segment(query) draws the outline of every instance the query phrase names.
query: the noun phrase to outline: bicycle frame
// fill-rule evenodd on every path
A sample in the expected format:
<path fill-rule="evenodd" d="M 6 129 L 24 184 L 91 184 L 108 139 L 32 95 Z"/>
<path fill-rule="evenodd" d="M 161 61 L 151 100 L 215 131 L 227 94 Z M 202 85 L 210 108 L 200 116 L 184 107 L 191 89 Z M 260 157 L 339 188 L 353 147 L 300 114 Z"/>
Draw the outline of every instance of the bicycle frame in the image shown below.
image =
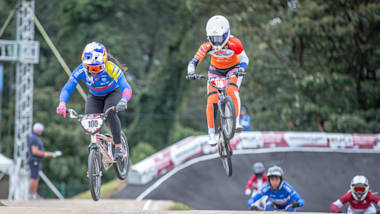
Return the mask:
<path fill-rule="evenodd" d="M 102 155 L 102 163 L 106 170 L 110 168 L 112 164 L 118 162 L 114 160 L 112 149 L 112 145 L 114 145 L 114 142 L 112 138 L 105 135 L 99 133 L 104 124 L 109 112 L 115 108 L 113 107 L 108 108 L 105 113 L 95 114 L 79 115 L 75 110 L 71 109 L 68 110 L 69 114 L 69 117 L 74 119 L 78 119 L 78 122 L 80 122 L 82 128 L 85 132 L 91 136 L 91 139 L 90 144 L 88 148 L 89 150 L 94 149 L 95 149 L 99 150 Z M 82 120 L 84 120 L 88 118 L 94 118 L 98 120 L 100 119 L 103 121 L 96 127 L 90 127 L 86 128 L 83 124 Z M 106 143 L 102 143 L 103 140 Z M 91 124 L 91 122 L 88 123 Z"/>

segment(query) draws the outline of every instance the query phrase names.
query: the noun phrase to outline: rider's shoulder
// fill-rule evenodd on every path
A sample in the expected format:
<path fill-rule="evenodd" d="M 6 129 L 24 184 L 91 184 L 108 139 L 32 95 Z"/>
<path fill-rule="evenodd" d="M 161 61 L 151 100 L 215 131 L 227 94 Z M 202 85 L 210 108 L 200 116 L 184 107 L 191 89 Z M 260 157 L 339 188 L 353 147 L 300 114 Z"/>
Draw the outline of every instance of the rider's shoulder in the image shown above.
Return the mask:
<path fill-rule="evenodd" d="M 112 78 L 116 80 L 117 80 L 122 73 L 121 69 L 114 63 L 110 61 L 107 61 L 106 68 L 106 73 Z"/>
<path fill-rule="evenodd" d="M 261 191 L 265 193 L 266 192 L 267 192 L 271 189 L 270 184 L 267 184 L 263 186 L 261 190 Z"/>
<path fill-rule="evenodd" d="M 288 192 L 290 193 L 290 192 L 294 191 L 294 189 L 290 184 L 285 181 L 284 180 L 282 185 L 283 189 L 284 189 Z"/>
<path fill-rule="evenodd" d="M 84 74 L 86 71 L 82 64 L 79 65 L 73 70 L 72 75 L 77 78 L 78 77 L 82 74 Z"/>
<path fill-rule="evenodd" d="M 235 53 L 239 54 L 244 50 L 243 46 L 239 38 L 232 36 L 234 35 L 231 35 L 228 41 L 228 43 L 227 43 L 230 48 L 235 51 Z"/>

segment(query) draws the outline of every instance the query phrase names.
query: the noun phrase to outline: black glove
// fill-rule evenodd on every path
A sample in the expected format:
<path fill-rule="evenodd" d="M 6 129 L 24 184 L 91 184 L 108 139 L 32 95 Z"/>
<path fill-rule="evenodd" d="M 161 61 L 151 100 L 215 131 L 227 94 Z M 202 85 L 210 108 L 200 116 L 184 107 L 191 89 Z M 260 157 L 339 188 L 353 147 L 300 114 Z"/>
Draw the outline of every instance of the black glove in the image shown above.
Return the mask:
<path fill-rule="evenodd" d="M 292 208 L 296 208 L 300 207 L 300 203 L 299 202 L 295 202 L 292 204 L 291 205 Z"/>
<path fill-rule="evenodd" d="M 256 211 L 260 210 L 257 206 L 253 205 L 250 207 L 250 210 L 255 210 Z"/>
<path fill-rule="evenodd" d="M 125 99 L 121 99 L 117 105 L 116 106 L 116 110 L 117 112 L 122 111 L 127 109 L 127 101 Z"/>
<path fill-rule="evenodd" d="M 188 74 L 186 77 L 186 79 L 190 80 L 194 80 L 198 79 L 198 76 L 195 74 Z"/>
<path fill-rule="evenodd" d="M 245 76 L 246 74 L 245 69 L 241 67 L 238 69 L 237 76 Z"/>

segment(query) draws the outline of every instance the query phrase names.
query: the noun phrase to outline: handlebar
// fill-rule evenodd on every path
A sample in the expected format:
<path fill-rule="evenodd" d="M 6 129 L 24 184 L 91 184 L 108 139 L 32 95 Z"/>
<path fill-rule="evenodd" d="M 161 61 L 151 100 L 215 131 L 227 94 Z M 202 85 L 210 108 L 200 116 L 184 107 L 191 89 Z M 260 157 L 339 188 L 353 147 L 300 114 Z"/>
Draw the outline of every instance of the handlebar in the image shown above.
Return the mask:
<path fill-rule="evenodd" d="M 211 79 L 214 77 L 210 78 L 207 76 L 199 74 L 189 74 L 191 75 L 187 75 L 186 78 L 188 80 L 197 80 L 204 79 L 209 80 L 207 79 Z M 245 76 L 246 74 L 246 72 L 238 71 L 240 72 L 235 72 L 225 77 L 229 80 L 231 78 L 229 77 L 236 76 Z"/>
<path fill-rule="evenodd" d="M 67 109 L 66 111 L 69 115 L 69 117 L 73 119 L 80 118 L 84 116 L 83 114 L 79 114 L 73 109 Z M 117 111 L 116 111 L 116 107 L 114 106 L 109 107 L 104 113 L 98 113 L 102 116 L 108 116 L 109 112 L 112 111 L 119 112 Z"/>

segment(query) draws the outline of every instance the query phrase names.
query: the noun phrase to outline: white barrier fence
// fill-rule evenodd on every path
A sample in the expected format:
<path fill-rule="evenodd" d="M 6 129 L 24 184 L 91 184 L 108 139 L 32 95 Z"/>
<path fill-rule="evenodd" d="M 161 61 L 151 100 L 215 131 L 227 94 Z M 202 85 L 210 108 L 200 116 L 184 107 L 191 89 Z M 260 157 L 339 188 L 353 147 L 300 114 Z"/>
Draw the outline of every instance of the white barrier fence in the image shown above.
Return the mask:
<path fill-rule="evenodd" d="M 380 150 L 380 134 L 352 134 L 334 133 L 312 132 L 267 132 L 243 132 L 236 135 L 230 142 L 232 149 L 274 148 L 275 147 L 299 147 L 320 148 L 343 149 L 371 149 Z M 199 156 L 216 152 L 217 147 L 210 147 L 207 142 L 208 137 L 205 135 L 201 136 L 192 136 L 184 139 L 166 148 L 139 162 L 132 167 L 129 174 L 129 183 L 143 185 L 164 174 L 175 167 L 189 160 Z"/>

